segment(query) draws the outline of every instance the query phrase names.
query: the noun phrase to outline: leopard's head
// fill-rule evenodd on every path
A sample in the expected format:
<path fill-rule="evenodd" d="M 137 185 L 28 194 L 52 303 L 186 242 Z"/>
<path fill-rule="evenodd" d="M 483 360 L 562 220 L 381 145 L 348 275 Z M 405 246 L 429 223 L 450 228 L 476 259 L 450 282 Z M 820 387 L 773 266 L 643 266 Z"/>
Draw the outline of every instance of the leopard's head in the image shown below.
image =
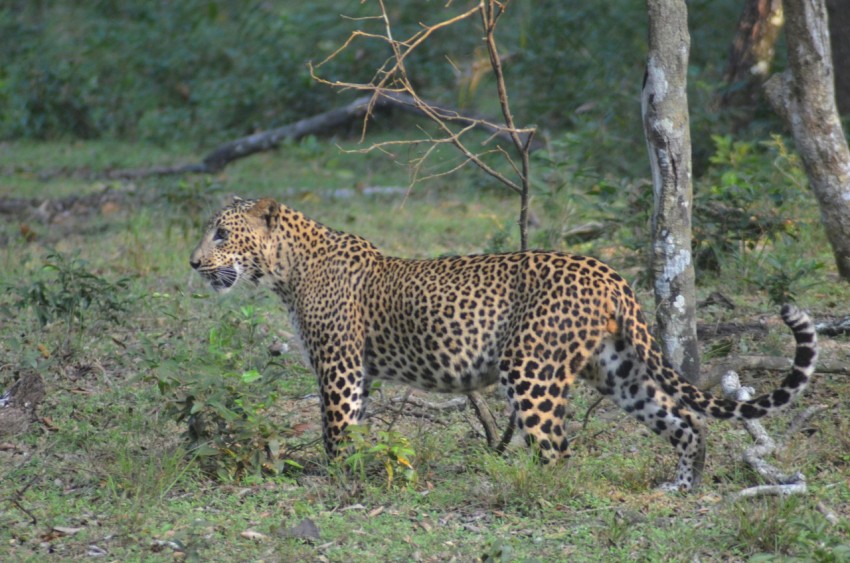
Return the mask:
<path fill-rule="evenodd" d="M 269 238 L 269 234 L 280 211 L 280 205 L 272 199 L 250 200 L 235 198 L 233 202 L 215 215 L 208 224 L 202 239 L 190 256 L 190 264 L 210 285 L 215 292 L 223 293 L 228 291 L 245 278 L 257 284 L 267 271 L 264 254 Z"/>

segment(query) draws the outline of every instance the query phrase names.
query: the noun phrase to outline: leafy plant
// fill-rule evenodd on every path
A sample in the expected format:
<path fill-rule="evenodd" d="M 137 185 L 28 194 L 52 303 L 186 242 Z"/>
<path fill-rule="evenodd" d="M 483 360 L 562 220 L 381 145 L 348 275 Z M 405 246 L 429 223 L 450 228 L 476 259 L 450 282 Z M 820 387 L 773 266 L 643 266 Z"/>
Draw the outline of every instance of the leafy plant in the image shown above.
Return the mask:
<path fill-rule="evenodd" d="M 127 294 L 130 278 L 120 278 L 114 281 L 98 275 L 90 270 L 86 261 L 80 258 L 79 251 L 69 254 L 53 251 L 45 256 L 41 274 L 35 281 L 12 288 L 17 297 L 14 306 L 20 309 L 31 308 L 41 326 L 60 319 L 66 323 L 69 334 L 75 330 L 82 331 L 85 327 L 88 315 L 103 318 L 112 323 L 120 323 L 131 298 Z"/>
<path fill-rule="evenodd" d="M 222 480 L 229 480 L 245 476 L 257 476 L 263 473 L 280 474 L 293 465 L 277 458 L 280 447 L 280 438 L 283 428 L 274 423 L 267 415 L 266 411 L 278 397 L 273 385 L 256 370 L 241 372 L 195 374 L 197 379 L 185 386 L 171 398 L 170 407 L 177 421 L 186 423 L 187 429 L 184 435 L 188 440 L 191 453 L 197 456 L 203 470 Z"/>
<path fill-rule="evenodd" d="M 805 189 L 806 183 L 805 174 L 797 157 L 789 152 L 781 137 L 775 136 L 767 142 L 734 141 L 730 136 L 714 136 L 715 153 L 710 159 L 711 167 L 695 186 L 694 221 L 694 251 L 698 266 L 705 269 L 720 270 L 732 253 L 737 252 L 742 255 L 763 250 L 783 236 L 797 237 L 798 232 L 797 217 L 801 200 L 806 197 Z"/>
<path fill-rule="evenodd" d="M 201 351 L 202 359 L 176 357 L 161 363 L 150 341 L 145 344 L 159 390 L 166 397 L 168 413 L 187 428 L 182 436 L 187 441 L 189 453 L 197 458 L 203 471 L 222 480 L 230 480 L 267 474 L 278 475 L 300 467 L 295 461 L 280 458 L 281 437 L 287 429 L 287 425 L 268 416 L 278 397 L 278 376 L 268 370 L 270 362 L 261 360 L 257 351 L 257 330 L 262 320 L 253 306 L 242 306 L 236 314 L 228 314 L 219 325 L 210 330 L 206 348 Z M 189 372 L 183 367 L 186 362 L 202 367 Z"/>
<path fill-rule="evenodd" d="M 823 268 L 825 263 L 815 260 L 800 258 L 793 262 L 781 260 L 774 256 L 767 256 L 766 261 L 771 268 L 767 271 L 760 271 L 755 274 L 754 282 L 761 289 L 767 292 L 771 303 L 778 305 L 796 301 L 797 292 L 802 289 L 811 287 L 814 283 L 804 284 L 800 283 L 814 272 Z"/>
<path fill-rule="evenodd" d="M 346 434 L 342 446 L 344 451 L 351 451 L 342 461 L 362 480 L 366 479 L 368 469 L 376 464 L 383 467 L 387 480 L 387 490 L 393 487 L 396 475 L 401 475 L 406 483 L 415 485 L 418 475 L 410 460 L 416 455 L 408 439 L 397 431 L 378 431 L 376 437 L 372 439 L 369 425 L 351 425 L 346 428 Z"/>

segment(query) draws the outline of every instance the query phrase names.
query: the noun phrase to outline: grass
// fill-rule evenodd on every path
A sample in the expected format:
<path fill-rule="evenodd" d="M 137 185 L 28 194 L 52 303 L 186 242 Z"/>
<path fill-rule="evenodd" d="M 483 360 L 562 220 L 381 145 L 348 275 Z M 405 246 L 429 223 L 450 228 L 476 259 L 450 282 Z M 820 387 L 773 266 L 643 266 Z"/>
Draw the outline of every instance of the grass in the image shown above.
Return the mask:
<path fill-rule="evenodd" d="M 284 312 L 272 296 L 246 288 L 219 300 L 188 269 L 187 258 L 206 219 L 230 194 L 273 195 L 329 225 L 362 234 L 390 253 L 408 256 L 432 256 L 514 246 L 515 200 L 469 173 L 436 180 L 395 195 L 369 197 L 356 191 L 367 186 L 407 186 L 407 170 L 383 158 L 341 153 L 329 142 L 311 140 L 242 161 L 214 178 L 164 178 L 112 186 L 133 193 L 112 208 L 77 209 L 45 221 L 30 216 L 7 217 L 0 225 L 0 308 L 0 389 L 7 387 L 23 369 L 36 368 L 48 385 L 39 420 L 25 434 L 0 439 L 0 560 L 79 559 L 102 554 L 110 560 L 348 560 L 495 561 L 741 560 L 757 556 L 827 561 L 845 558 L 850 514 L 850 411 L 846 376 L 819 375 L 803 403 L 829 405 L 785 451 L 777 463 L 806 473 L 811 491 L 803 497 L 731 500 L 728 495 L 759 480 L 737 458 L 749 439 L 737 425 L 711 424 L 704 486 L 692 496 L 668 495 L 653 489 L 674 471 L 672 449 L 603 402 L 584 429 L 575 421 L 573 457 L 563 466 L 541 468 L 521 445 L 502 458 L 485 451 L 478 423 L 468 411 L 420 418 L 412 408 L 400 413 L 390 400 L 406 390 L 388 385 L 374 397 L 372 426 L 396 430 L 411 441 L 418 478 L 414 485 L 397 478 L 389 489 L 382 466 L 370 467 L 364 480 L 327 467 L 317 443 L 320 431 L 314 381 L 293 350 L 273 359 L 267 347 L 291 337 Z M 160 378 L 232 371 L 261 370 L 278 398 L 257 412 L 285 429 L 284 446 L 303 471 L 216 480 L 203 473 L 181 435 L 187 426 L 176 423 L 156 385 Z M 194 159 L 184 150 L 96 143 L 0 145 L 0 188 L 4 195 L 45 198 L 96 193 L 106 185 L 94 175 L 67 173 Z M 843 313 L 850 291 L 838 282 L 820 229 L 810 228 L 775 253 L 785 264 L 804 254 L 828 264 L 801 279 L 797 299 L 817 316 Z M 759 266 L 740 256 L 721 273 L 701 278 L 700 295 L 719 290 L 740 305 L 734 312 L 701 308 L 702 321 L 751 321 L 775 310 L 752 274 Z M 43 268 L 48 253 L 77 254 L 82 268 L 98 278 L 102 292 L 116 298 L 102 306 L 61 307 L 56 278 Z M 626 223 L 609 237 L 575 245 L 580 251 L 602 255 L 634 279 L 641 263 L 637 231 Z M 596 219 L 599 212 L 577 188 L 535 201 L 544 221 Z M 731 347 L 751 353 L 789 355 L 789 335 L 779 331 L 766 338 L 736 337 Z M 18 304 L 20 291 L 43 279 L 52 317 L 42 325 L 31 302 Z M 287 538 L 285 532 L 309 517 L 319 529 L 319 539 Z M 824 358 L 839 359 L 847 356 L 847 339 L 823 339 Z M 579 421 L 596 396 L 578 388 L 573 401 L 574 420 Z M 816 208 L 802 204 L 799 222 L 817 225 Z M 762 390 L 776 385 L 773 377 L 754 381 Z M 492 394 L 493 412 L 503 414 L 503 402 Z M 791 414 L 769 422 L 779 432 Z M 839 521 L 831 525 L 823 510 L 834 511 Z M 652 304 L 645 287 L 638 286 L 645 304 Z M 436 402 L 446 397 L 419 395 Z"/>

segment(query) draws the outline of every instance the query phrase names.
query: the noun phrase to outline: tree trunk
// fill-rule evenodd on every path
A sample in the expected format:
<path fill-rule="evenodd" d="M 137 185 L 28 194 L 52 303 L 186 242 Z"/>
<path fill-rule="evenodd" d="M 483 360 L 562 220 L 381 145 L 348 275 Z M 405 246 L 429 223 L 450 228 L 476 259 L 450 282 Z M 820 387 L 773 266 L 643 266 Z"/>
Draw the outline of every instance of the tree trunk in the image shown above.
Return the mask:
<path fill-rule="evenodd" d="M 721 105 L 739 110 L 738 125 L 746 125 L 752 119 L 762 83 L 767 79 L 775 52 L 774 47 L 784 20 L 781 0 L 746 0 L 744 10 L 739 21 L 736 34 L 732 44 L 724 80 L 726 86 L 721 98 Z"/>
<path fill-rule="evenodd" d="M 691 147 L 686 89 L 690 38 L 687 26 L 687 9 L 684 0 L 647 0 L 649 19 L 649 51 L 642 95 L 642 115 L 653 180 L 654 208 L 652 219 L 652 261 L 658 337 L 667 358 L 687 380 L 697 383 L 699 378 L 699 355 L 696 331 L 695 280 L 691 249 L 691 219 L 692 197 L 691 174 Z"/>
<path fill-rule="evenodd" d="M 834 254 L 838 271 L 845 280 L 850 281 L 850 154 L 835 104 L 834 81 L 825 0 L 785 0 L 789 70 L 772 77 L 765 85 L 766 94 L 772 106 L 782 117 L 792 133 L 812 189 L 819 204 L 822 222 Z"/>
<path fill-rule="evenodd" d="M 835 78 L 836 100 L 839 112 L 843 115 L 850 114 L 850 2 L 846 0 L 827 0 L 827 5 Z"/>

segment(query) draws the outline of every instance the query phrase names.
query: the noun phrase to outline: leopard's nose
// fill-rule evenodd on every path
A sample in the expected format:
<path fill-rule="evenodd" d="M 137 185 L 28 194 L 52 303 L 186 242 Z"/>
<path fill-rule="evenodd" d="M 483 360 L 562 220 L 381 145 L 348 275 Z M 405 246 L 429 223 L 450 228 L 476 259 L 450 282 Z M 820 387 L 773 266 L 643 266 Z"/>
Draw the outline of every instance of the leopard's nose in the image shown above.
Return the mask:
<path fill-rule="evenodd" d="M 192 269 L 197 270 L 200 266 L 200 261 L 198 261 L 190 259 L 189 263 L 192 268 Z"/>

